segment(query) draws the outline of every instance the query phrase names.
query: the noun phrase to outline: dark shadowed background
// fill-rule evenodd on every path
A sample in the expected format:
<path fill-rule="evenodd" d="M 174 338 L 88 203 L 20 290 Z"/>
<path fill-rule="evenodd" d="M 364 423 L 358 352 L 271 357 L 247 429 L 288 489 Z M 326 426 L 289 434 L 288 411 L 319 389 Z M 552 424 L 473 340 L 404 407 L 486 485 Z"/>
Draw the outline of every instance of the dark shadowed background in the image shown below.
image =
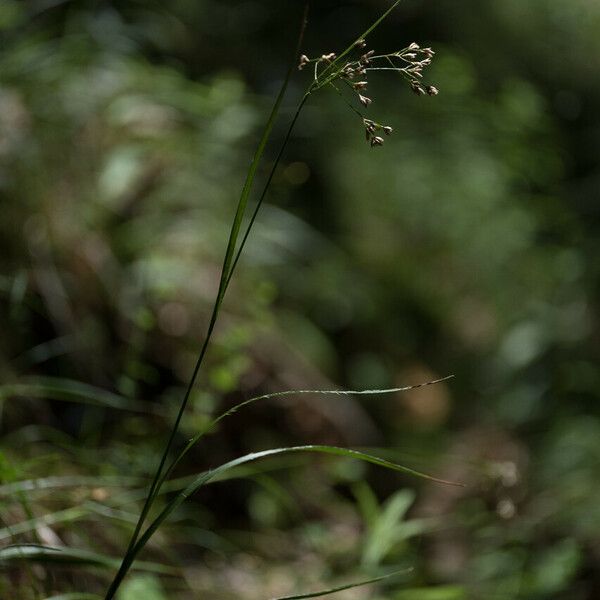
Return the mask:
<path fill-rule="evenodd" d="M 287 389 L 384 388 L 420 383 L 452 374 L 453 379 L 412 392 L 384 396 L 293 396 L 252 405 L 226 420 L 182 462 L 175 477 L 183 478 L 247 452 L 291 444 L 330 443 L 358 448 L 467 486 L 449 488 L 343 459 L 299 455 L 266 461 L 203 490 L 177 511 L 144 552 L 143 559 L 172 567 L 165 575 L 150 569 L 130 574 L 119 600 L 258 599 L 307 591 L 399 569 L 412 569 L 394 580 L 338 594 L 347 599 L 454 600 L 472 598 L 592 600 L 600 596 L 600 331 L 599 316 L 600 252 L 600 4 L 588 0 L 406 1 L 368 38 L 368 47 L 390 53 L 415 41 L 437 52 L 425 75 L 440 95 L 417 97 L 399 76 L 370 74 L 368 114 L 395 128 L 383 148 L 368 148 L 360 122 L 336 94 L 325 89 L 312 96 L 294 132 L 228 294 L 214 340 L 177 440 L 178 447 L 223 409 L 252 396 Z M 229 228 L 244 177 L 294 47 L 303 5 L 292 0 L 129 0 L 5 0 L 0 3 L 0 546 L 26 542 L 84 550 L 115 559 L 122 555 L 199 350 L 215 296 Z M 102 594 L 115 564 L 47 564 L 1 558 L 0 597 L 30 600 L 72 591 Z M 314 0 L 302 50 L 310 57 L 344 49 L 387 8 L 386 0 Z M 308 68 L 295 74 L 258 177 L 263 182 L 297 103 L 312 77 Z"/>

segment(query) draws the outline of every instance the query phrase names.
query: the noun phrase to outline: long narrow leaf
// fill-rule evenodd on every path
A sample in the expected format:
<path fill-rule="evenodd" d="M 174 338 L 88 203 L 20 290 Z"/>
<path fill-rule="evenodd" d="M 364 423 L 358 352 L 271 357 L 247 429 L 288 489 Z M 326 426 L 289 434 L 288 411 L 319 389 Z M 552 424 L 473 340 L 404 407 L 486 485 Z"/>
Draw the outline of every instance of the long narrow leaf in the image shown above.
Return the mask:
<path fill-rule="evenodd" d="M 282 454 L 302 452 L 313 452 L 341 456 L 360 460 L 393 470 L 439 483 L 457 486 L 462 486 L 462 484 L 436 478 L 401 465 L 367 454 L 354 450 L 332 446 L 320 445 L 307 445 L 272 449 L 248 454 L 225 463 L 212 470 L 201 473 L 192 483 L 168 503 L 140 537 L 138 541 L 125 558 L 124 563 L 128 567 L 160 526 L 175 509 L 210 480 L 238 466 L 268 457 Z"/>
<path fill-rule="evenodd" d="M 191 449 L 207 433 L 215 428 L 218 423 L 227 417 L 232 415 L 242 408 L 258 401 L 293 395 L 311 394 L 326 395 L 374 395 L 396 393 L 403 392 L 435 384 L 451 379 L 454 375 L 450 375 L 436 380 L 414 385 L 394 388 L 378 389 L 356 390 L 289 390 L 271 393 L 258 396 L 248 399 L 234 406 L 223 413 L 213 420 L 193 437 L 188 442 L 171 464 L 162 478 L 161 483 L 165 481 L 177 465 Z"/>
<path fill-rule="evenodd" d="M 413 569 L 406 569 L 408 570 L 397 571 L 389 574 L 339 586 L 315 592 L 296 595 L 285 596 L 272 599 L 274 600 L 297 600 L 320 597 L 332 594 L 349 589 L 368 585 L 403 574 L 411 571 Z"/>
<path fill-rule="evenodd" d="M 40 491 L 74 487 L 118 487 L 139 484 L 142 479 L 138 477 L 120 476 L 52 476 L 50 477 L 18 481 L 0 485 L 0 497 L 7 496 L 11 496 L 18 493 L 27 492 L 35 492 Z"/>
<path fill-rule="evenodd" d="M 82 565 L 103 568 L 114 568 L 119 565 L 119 560 L 101 554 L 69 547 L 57 547 L 32 544 L 13 545 L 0 549 L 0 568 L 8 568 L 14 563 L 25 561 L 47 564 Z M 135 569 L 169 575 L 177 574 L 178 570 L 172 567 L 152 562 L 137 561 Z"/>
<path fill-rule="evenodd" d="M 82 506 L 75 506 L 54 513 L 50 513 L 43 516 L 25 520 L 7 527 L 0 529 L 0 541 L 13 538 L 14 536 L 36 530 L 43 525 L 47 526 L 67 522 L 72 522 L 80 519 L 87 515 L 89 511 Z"/>
<path fill-rule="evenodd" d="M 306 25 L 308 5 L 305 5 L 297 46 L 293 57 L 264 129 L 259 143 L 247 173 L 234 218 L 223 263 L 219 287 L 206 334 L 191 376 L 149 491 L 121 565 L 107 592 L 105 600 L 112 600 L 131 563 L 128 557 L 140 533 L 146 518 L 163 481 L 162 477 L 164 467 L 194 386 L 210 341 L 231 276 L 237 262 L 235 253 L 240 229 L 257 170 L 271 133 L 293 72 Z M 285 147 L 304 101 L 303 99 L 289 128 L 284 143 L 272 170 L 274 172 Z M 270 176 L 261 197 L 265 194 L 272 177 Z M 245 241 L 249 231 L 244 236 Z"/>
<path fill-rule="evenodd" d="M 95 386 L 66 378 L 46 377 L 26 378 L 19 382 L 0 386 L 0 400 L 13 397 L 32 397 L 94 405 L 115 409 L 136 412 L 162 412 L 159 406 L 134 400 L 102 389 Z"/>
<path fill-rule="evenodd" d="M 68 593 L 60 594 L 45 598 L 44 600 L 101 600 L 101 596 L 95 594 L 85 593 L 74 592 Z"/>

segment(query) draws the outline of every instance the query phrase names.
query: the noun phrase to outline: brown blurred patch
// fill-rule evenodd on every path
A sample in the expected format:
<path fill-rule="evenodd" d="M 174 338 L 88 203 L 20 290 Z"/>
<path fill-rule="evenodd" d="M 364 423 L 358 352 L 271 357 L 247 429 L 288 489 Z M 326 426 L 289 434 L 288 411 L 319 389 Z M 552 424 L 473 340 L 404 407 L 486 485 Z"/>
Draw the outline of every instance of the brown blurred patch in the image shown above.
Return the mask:
<path fill-rule="evenodd" d="M 402 412 L 401 419 L 407 420 L 416 425 L 427 427 L 438 427 L 446 421 L 451 408 L 451 398 L 449 389 L 445 381 L 433 385 L 429 385 L 404 392 L 397 396 Z M 417 385 L 439 379 L 440 375 L 422 364 L 414 364 L 400 372 L 396 378 L 396 385 L 400 387 L 410 385 Z"/>
<path fill-rule="evenodd" d="M 451 316 L 451 321 L 454 329 L 465 344 L 473 348 L 479 348 L 484 347 L 492 343 L 497 335 L 498 325 L 496 317 L 493 311 L 481 301 L 473 297 L 465 297 L 462 301 L 458 303 Z"/>
<path fill-rule="evenodd" d="M 472 553 L 473 541 L 469 530 L 458 525 L 454 517 L 459 511 L 461 504 L 477 498 L 491 517 L 505 522 L 519 517 L 519 505 L 523 500 L 525 493 L 523 482 L 529 459 L 527 449 L 508 432 L 497 428 L 478 426 L 463 432 L 448 450 L 442 468 L 435 473 L 441 478 L 462 483 L 465 487 L 444 486 L 435 484 L 428 485 L 416 509 L 416 515 L 422 517 L 439 517 L 448 525 L 432 535 L 428 551 L 433 571 L 440 577 L 453 578 L 463 572 Z"/>

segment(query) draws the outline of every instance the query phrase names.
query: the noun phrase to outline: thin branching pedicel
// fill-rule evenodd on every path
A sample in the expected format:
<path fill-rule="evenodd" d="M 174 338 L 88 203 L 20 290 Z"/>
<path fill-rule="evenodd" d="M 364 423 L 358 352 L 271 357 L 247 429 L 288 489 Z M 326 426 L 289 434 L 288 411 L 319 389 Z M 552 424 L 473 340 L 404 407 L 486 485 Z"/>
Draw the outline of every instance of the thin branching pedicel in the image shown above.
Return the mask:
<path fill-rule="evenodd" d="M 349 108 L 361 118 L 365 131 L 366 140 L 371 147 L 382 146 L 385 138 L 380 134 L 389 135 L 393 132 L 392 126 L 384 125 L 366 117 L 357 106 L 347 100 L 340 87 L 350 90 L 360 105 L 367 109 L 371 104 L 373 99 L 366 95 L 369 71 L 389 71 L 396 72 L 406 79 L 415 94 L 434 96 L 438 94 L 438 89 L 432 85 L 427 85 L 422 82 L 424 68 L 429 65 L 435 53 L 431 48 L 421 48 L 415 41 L 403 49 L 392 53 L 377 55 L 374 50 L 365 51 L 366 43 L 363 38 L 354 43 L 353 52 L 359 56 L 354 60 L 340 61 L 334 53 L 324 54 L 320 57 L 312 59 L 303 54 L 300 58 L 298 69 L 302 70 L 309 64 L 314 64 L 314 79 L 309 89 L 309 93 L 330 85 L 345 101 Z"/>

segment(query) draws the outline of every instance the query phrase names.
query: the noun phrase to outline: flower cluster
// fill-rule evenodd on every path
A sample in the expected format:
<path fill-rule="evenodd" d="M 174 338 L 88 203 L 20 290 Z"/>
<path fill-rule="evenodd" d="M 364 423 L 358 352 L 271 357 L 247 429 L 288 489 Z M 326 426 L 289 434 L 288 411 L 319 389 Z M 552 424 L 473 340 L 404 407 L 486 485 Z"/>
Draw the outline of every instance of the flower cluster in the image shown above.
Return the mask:
<path fill-rule="evenodd" d="M 359 39 L 351 50 L 359 55 L 354 60 L 347 60 L 348 50 L 339 57 L 334 53 L 323 54 L 320 58 L 310 59 L 305 55 L 301 55 L 298 67 L 300 71 L 310 64 L 314 64 L 314 80 L 309 91 L 313 91 L 325 86 L 330 86 L 345 99 L 350 108 L 361 118 L 365 129 L 367 142 L 373 147 L 383 145 L 384 139 L 379 133 L 390 135 L 393 131 L 391 127 L 383 125 L 365 117 L 355 105 L 347 101 L 338 84 L 351 91 L 360 105 L 367 109 L 373 101 L 367 94 L 368 74 L 374 71 L 391 71 L 396 72 L 406 79 L 414 94 L 433 96 L 439 94 L 436 86 L 423 84 L 423 71 L 431 62 L 435 53 L 430 47 L 422 48 L 415 42 L 403 49 L 392 53 L 377 55 L 374 50 L 365 51 L 366 43 L 365 39 Z"/>
<path fill-rule="evenodd" d="M 363 124 L 365 128 L 366 141 L 370 143 L 371 147 L 384 145 L 383 144 L 385 140 L 380 136 L 376 134 L 379 132 L 383 132 L 384 134 L 390 136 L 394 129 L 391 126 L 383 125 L 367 118 L 363 118 Z"/>

